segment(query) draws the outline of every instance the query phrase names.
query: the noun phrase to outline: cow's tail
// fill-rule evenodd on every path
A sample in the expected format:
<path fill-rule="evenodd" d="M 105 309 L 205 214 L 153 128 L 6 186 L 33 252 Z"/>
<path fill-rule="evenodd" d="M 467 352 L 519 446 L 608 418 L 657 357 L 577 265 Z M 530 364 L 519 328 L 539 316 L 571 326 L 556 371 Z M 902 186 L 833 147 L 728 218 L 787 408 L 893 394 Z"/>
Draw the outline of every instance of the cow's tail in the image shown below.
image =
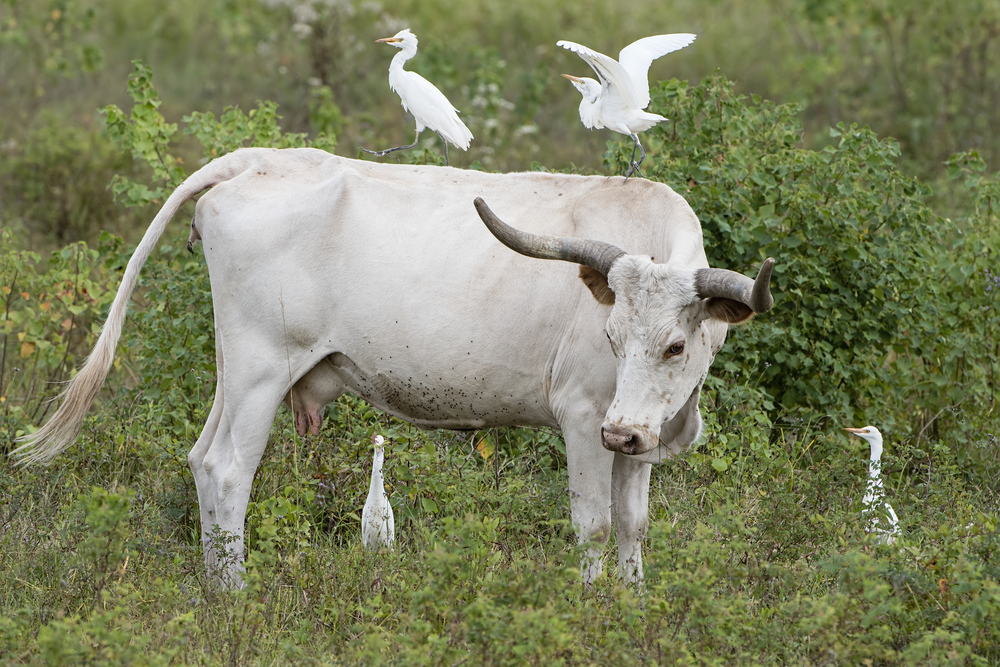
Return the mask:
<path fill-rule="evenodd" d="M 254 164 L 255 151 L 245 150 L 226 155 L 210 163 L 189 177 L 171 194 L 155 217 L 127 265 L 122 281 L 94 349 L 81 369 L 69 382 L 62 396 L 63 402 L 51 419 L 36 432 L 18 439 L 21 445 L 11 454 L 25 464 L 38 463 L 46 464 L 76 440 L 81 430 L 84 418 L 109 373 L 126 314 L 127 305 L 136 286 L 140 271 L 167 225 L 182 205 L 203 190 L 233 178 Z"/>

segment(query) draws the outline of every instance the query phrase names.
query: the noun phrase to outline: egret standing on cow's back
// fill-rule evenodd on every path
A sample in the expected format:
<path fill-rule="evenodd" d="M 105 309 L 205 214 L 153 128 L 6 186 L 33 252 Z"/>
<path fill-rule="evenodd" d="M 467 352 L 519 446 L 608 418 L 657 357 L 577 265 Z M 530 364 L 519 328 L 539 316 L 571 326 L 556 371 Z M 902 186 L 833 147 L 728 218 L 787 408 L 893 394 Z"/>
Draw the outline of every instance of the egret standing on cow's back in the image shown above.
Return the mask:
<path fill-rule="evenodd" d="M 401 50 L 392 60 L 389 70 L 389 87 L 398 94 L 404 109 L 413 115 L 416 122 L 416 136 L 413 144 L 377 151 L 361 148 L 366 152 L 379 156 L 383 156 L 395 151 L 416 147 L 421 132 L 426 127 L 436 132 L 444 144 L 446 161 L 448 165 L 448 140 L 463 151 L 467 150 L 473 137 L 472 133 L 458 117 L 458 111 L 438 89 L 418 73 L 404 70 L 402 65 L 417 53 L 418 38 L 407 28 L 392 37 L 375 40 L 380 43 L 389 43 Z"/>
<path fill-rule="evenodd" d="M 892 507 L 885 501 L 883 483 L 881 477 L 881 456 L 883 449 L 883 441 L 881 433 L 873 425 L 862 428 L 846 428 L 845 430 L 866 440 L 870 445 L 869 476 L 863 501 L 863 513 L 866 520 L 865 529 L 867 533 L 876 533 L 878 542 L 891 545 L 899 535 L 898 519 Z"/>
<path fill-rule="evenodd" d="M 648 70 L 653 60 L 689 45 L 695 38 L 695 34 L 680 33 L 645 37 L 620 50 L 619 61 L 574 42 L 562 40 L 557 45 L 577 53 L 597 74 L 599 81 L 563 74 L 584 96 L 579 108 L 581 120 L 590 130 L 606 128 L 630 136 L 634 143 L 629 169 L 626 178 L 637 172 L 645 157 L 637 134 L 666 119 L 662 116 L 644 111 L 650 101 L 648 78 Z M 642 153 L 639 162 L 634 161 L 636 148 Z"/>
<path fill-rule="evenodd" d="M 375 446 L 369 491 L 362 515 L 362 540 L 365 547 L 369 549 L 375 549 L 381 546 L 393 547 L 394 542 L 394 517 L 392 508 L 384 489 L 383 473 L 384 453 L 384 438 L 380 435 L 374 435 L 371 440 Z"/>

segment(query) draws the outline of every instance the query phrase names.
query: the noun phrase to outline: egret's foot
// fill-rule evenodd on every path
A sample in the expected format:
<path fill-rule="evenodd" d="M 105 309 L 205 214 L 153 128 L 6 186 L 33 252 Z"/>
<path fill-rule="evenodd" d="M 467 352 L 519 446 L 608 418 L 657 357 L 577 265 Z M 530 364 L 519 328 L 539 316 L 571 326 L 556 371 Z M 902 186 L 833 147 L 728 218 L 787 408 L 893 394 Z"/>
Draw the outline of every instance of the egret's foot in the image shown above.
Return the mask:
<path fill-rule="evenodd" d="M 405 147 L 396 148 L 379 151 L 375 151 L 367 149 L 363 147 L 359 146 L 359 149 L 367 153 L 374 155 L 378 157 L 388 156 L 394 159 L 398 162 L 400 161 L 399 158 L 390 154 L 394 151 L 400 150 Z"/>
<path fill-rule="evenodd" d="M 638 174 L 640 178 L 645 178 L 644 174 L 642 173 L 640 168 L 640 164 L 632 160 L 629 171 L 625 174 L 625 183 L 632 175 Z"/>

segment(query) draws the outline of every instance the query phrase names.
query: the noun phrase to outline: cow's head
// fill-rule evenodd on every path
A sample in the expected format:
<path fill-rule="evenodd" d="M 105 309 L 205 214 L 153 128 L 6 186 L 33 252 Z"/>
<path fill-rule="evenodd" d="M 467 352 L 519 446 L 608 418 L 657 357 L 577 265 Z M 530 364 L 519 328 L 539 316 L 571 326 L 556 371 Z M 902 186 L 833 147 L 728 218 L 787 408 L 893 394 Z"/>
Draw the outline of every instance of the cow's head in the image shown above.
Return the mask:
<path fill-rule="evenodd" d="M 580 263 L 582 278 L 598 301 L 613 307 L 605 329 L 617 362 L 617 390 L 602 427 L 603 447 L 630 455 L 646 454 L 658 446 L 661 425 L 673 418 L 702 383 L 716 352 L 710 330 L 711 323 L 740 324 L 773 306 L 768 284 L 774 260 L 766 259 L 755 281 L 734 271 L 706 268 L 690 269 L 655 263 L 647 256 L 630 255 L 612 244 L 587 239 L 541 236 L 516 230 L 498 219 L 480 197 L 474 203 L 487 228 L 506 246 L 526 256 Z"/>

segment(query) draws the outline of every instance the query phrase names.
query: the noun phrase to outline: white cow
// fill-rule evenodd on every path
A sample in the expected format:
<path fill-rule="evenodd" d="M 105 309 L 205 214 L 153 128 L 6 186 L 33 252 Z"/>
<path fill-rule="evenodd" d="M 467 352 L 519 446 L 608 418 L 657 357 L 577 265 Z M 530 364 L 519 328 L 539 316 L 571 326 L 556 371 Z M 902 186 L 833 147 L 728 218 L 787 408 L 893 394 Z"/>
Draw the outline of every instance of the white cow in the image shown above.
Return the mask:
<path fill-rule="evenodd" d="M 172 217 L 185 202 L 210 187 L 197 204 L 193 235 L 201 238 L 210 275 L 215 316 L 218 378 L 215 403 L 188 460 L 196 481 L 207 567 L 226 585 L 240 585 L 244 521 L 254 475 L 282 398 L 294 406 L 299 430 L 317 428 L 320 408 L 347 390 L 385 411 L 423 427 L 462 429 L 535 424 L 561 429 L 566 442 L 572 519 L 590 556 L 583 573 L 588 581 L 601 572 L 600 553 L 615 525 L 620 572 L 629 580 L 642 577 L 640 543 L 646 531 L 650 464 L 680 452 L 700 436 L 699 391 L 730 323 L 741 323 L 770 307 L 768 259 L 756 281 L 736 273 L 707 267 L 699 221 L 683 198 L 664 185 L 643 180 L 531 173 L 491 174 L 447 168 L 378 164 L 342 158 L 314 149 L 243 149 L 215 160 L 185 180 L 166 201 L 131 258 L 95 350 L 69 385 L 58 413 L 15 452 L 27 462 L 47 462 L 76 439 L 85 414 L 107 375 L 139 271 Z M 484 221 L 503 242 L 526 255 L 581 263 L 544 262 L 507 250 L 483 227 Z M 506 227 L 479 198 L 527 232 L 556 236 L 545 238 Z M 212 545 L 211 536 L 218 528 L 234 537 L 227 547 Z"/>

